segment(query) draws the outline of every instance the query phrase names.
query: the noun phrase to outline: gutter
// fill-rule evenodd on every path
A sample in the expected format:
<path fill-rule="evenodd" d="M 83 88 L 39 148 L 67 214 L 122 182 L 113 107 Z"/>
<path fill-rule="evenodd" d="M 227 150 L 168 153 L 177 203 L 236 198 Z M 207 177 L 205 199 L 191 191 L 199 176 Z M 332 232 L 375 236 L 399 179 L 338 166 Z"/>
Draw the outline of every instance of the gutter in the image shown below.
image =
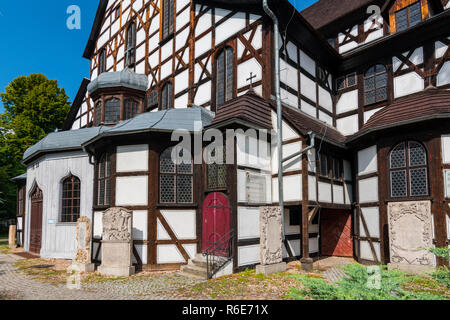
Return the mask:
<path fill-rule="evenodd" d="M 266 14 L 272 19 L 274 28 L 274 50 L 275 85 L 275 89 L 277 109 L 277 128 L 278 136 L 277 134 L 278 156 L 278 175 L 279 197 L 279 205 L 281 210 L 282 232 L 282 239 L 284 244 L 286 238 L 285 235 L 284 203 L 283 180 L 283 156 L 282 123 L 282 106 L 280 84 L 280 62 L 279 47 L 280 49 L 279 40 L 279 22 L 277 17 L 272 10 L 268 7 L 268 0 L 263 0 L 263 8 Z"/>

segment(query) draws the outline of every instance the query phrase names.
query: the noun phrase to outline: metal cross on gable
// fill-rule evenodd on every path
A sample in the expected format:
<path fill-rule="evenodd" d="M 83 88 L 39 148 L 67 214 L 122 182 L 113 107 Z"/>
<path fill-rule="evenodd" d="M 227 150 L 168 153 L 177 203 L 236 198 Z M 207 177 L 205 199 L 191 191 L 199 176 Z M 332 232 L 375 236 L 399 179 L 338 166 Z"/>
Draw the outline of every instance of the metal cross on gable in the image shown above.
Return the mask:
<path fill-rule="evenodd" d="M 257 76 L 252 73 L 254 72 L 250 72 L 250 76 L 247 80 L 247 82 L 250 82 L 250 87 L 252 90 L 253 86 L 253 78 L 254 80 Z"/>

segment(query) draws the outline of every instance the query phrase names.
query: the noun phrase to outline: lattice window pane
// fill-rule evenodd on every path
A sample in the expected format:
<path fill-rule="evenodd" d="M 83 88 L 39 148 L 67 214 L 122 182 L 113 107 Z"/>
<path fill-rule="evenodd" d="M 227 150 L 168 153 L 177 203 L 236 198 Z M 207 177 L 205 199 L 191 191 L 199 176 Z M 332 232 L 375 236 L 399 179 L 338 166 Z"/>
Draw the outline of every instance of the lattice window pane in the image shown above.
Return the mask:
<path fill-rule="evenodd" d="M 233 98 L 233 52 L 232 48 L 228 47 L 227 46 L 226 53 L 226 96 L 225 101 L 227 101 Z"/>
<path fill-rule="evenodd" d="M 193 201 L 192 196 L 193 198 L 193 178 L 192 176 L 188 176 L 178 175 L 177 178 L 177 202 L 180 203 L 192 203 Z"/>
<path fill-rule="evenodd" d="M 338 90 L 341 90 L 346 88 L 346 81 L 345 77 L 343 77 L 336 80 L 336 85 Z"/>
<path fill-rule="evenodd" d="M 409 19 L 410 25 L 411 27 L 421 22 L 422 18 L 421 15 L 421 11 L 420 4 L 421 3 L 417 2 L 410 7 L 409 15 Z"/>
<path fill-rule="evenodd" d="M 426 154 L 425 150 L 421 145 L 417 143 L 411 142 L 409 145 L 409 149 L 410 155 L 409 153 L 410 161 L 410 167 L 426 165 L 427 161 L 426 160 Z"/>
<path fill-rule="evenodd" d="M 95 125 L 98 126 L 102 121 L 102 106 L 101 102 L 98 102 L 95 107 L 95 115 L 94 113 L 95 119 Z"/>
<path fill-rule="evenodd" d="M 163 173 L 175 173 L 175 164 L 172 158 L 172 152 L 173 148 L 168 148 L 161 154 L 160 159 L 160 172 Z"/>
<path fill-rule="evenodd" d="M 397 31 L 401 31 L 406 29 L 408 27 L 407 8 L 406 8 L 396 12 L 396 21 Z"/>
<path fill-rule="evenodd" d="M 352 74 L 347 77 L 347 83 L 348 87 L 350 87 L 356 85 L 356 74 Z"/>
<path fill-rule="evenodd" d="M 220 106 L 224 103 L 225 99 L 225 54 L 223 50 L 218 56 L 217 61 L 217 79 L 216 83 L 217 97 L 217 105 Z"/>
<path fill-rule="evenodd" d="M 405 144 L 403 143 L 399 145 L 391 152 L 391 168 L 395 169 L 396 168 L 402 168 L 406 167 L 406 157 Z"/>
<path fill-rule="evenodd" d="M 365 100 L 366 104 L 370 104 L 375 103 L 375 91 L 367 91 L 365 94 Z"/>
<path fill-rule="evenodd" d="M 105 104 L 105 123 L 112 124 L 116 123 L 120 121 L 120 100 L 115 98 L 108 100 Z"/>
<path fill-rule="evenodd" d="M 382 101 L 387 100 L 387 87 L 383 87 L 385 88 L 378 89 L 376 92 L 376 102 L 378 102 Z"/>
<path fill-rule="evenodd" d="M 419 169 L 413 169 L 410 171 L 411 191 L 411 196 L 426 196 L 428 195 L 427 174 L 427 170 L 426 168 L 423 168 Z"/>
<path fill-rule="evenodd" d="M 175 203 L 175 176 L 164 175 L 160 175 L 160 199 L 161 203 Z"/>
<path fill-rule="evenodd" d="M 401 197 L 406 197 L 407 195 L 406 170 L 402 171 L 397 171 L 391 172 L 391 193 L 392 197 L 396 198 Z"/>
<path fill-rule="evenodd" d="M 375 88 L 375 80 L 372 76 L 371 78 L 365 79 L 365 89 L 368 90 L 374 90 Z"/>

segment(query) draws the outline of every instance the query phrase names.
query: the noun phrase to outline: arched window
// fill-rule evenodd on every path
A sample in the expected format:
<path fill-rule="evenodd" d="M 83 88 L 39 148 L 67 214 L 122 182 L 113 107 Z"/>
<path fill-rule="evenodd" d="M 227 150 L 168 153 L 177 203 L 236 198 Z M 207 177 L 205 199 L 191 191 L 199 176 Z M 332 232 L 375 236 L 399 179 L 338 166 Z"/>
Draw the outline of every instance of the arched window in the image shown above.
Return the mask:
<path fill-rule="evenodd" d="M 429 196 L 428 168 L 427 153 L 425 149 L 419 142 L 408 141 L 399 144 L 391 151 L 389 159 L 390 182 L 391 198 L 397 198 Z"/>
<path fill-rule="evenodd" d="M 163 0 L 163 8 L 162 35 L 162 40 L 166 39 L 169 36 L 173 33 L 174 25 L 174 1 L 172 0 Z"/>
<path fill-rule="evenodd" d="M 97 204 L 100 206 L 106 206 L 110 205 L 111 193 L 111 167 L 110 154 L 106 153 L 100 157 L 100 161 L 98 163 L 98 174 L 97 178 L 98 182 L 97 189 L 98 187 L 97 200 Z"/>
<path fill-rule="evenodd" d="M 216 83 L 216 101 L 218 109 L 222 105 L 227 101 L 233 98 L 233 80 L 234 76 L 233 59 L 233 50 L 231 47 L 227 47 L 218 54 L 216 61 L 217 76 Z"/>
<path fill-rule="evenodd" d="M 139 106 L 138 102 L 132 99 L 129 99 L 125 100 L 124 116 L 124 120 L 131 119 L 135 117 L 139 112 Z"/>
<path fill-rule="evenodd" d="M 104 120 L 105 124 L 114 124 L 120 121 L 120 100 L 116 98 L 113 98 L 105 102 L 105 118 Z"/>
<path fill-rule="evenodd" d="M 77 177 L 71 175 L 62 181 L 62 203 L 61 222 L 66 223 L 76 223 L 80 216 L 81 186 L 80 181 Z"/>
<path fill-rule="evenodd" d="M 95 126 L 99 126 L 102 122 L 102 104 L 100 100 L 95 106 L 94 123 Z"/>
<path fill-rule="evenodd" d="M 171 82 L 167 82 L 163 87 L 161 93 L 161 109 L 164 110 L 170 109 L 173 108 L 173 86 Z"/>
<path fill-rule="evenodd" d="M 193 202 L 193 167 L 192 158 L 190 155 L 185 159 L 188 159 L 179 164 L 172 158 L 172 152 L 175 147 L 170 147 L 160 154 L 160 203 L 165 204 L 172 204 L 176 203 L 180 204 L 191 203 Z M 184 156 L 183 149 L 179 148 L 175 150 L 177 151 L 181 160 Z"/>
<path fill-rule="evenodd" d="M 387 76 L 386 67 L 380 64 L 370 68 L 365 74 L 365 87 L 364 85 L 365 103 L 366 105 L 387 100 L 388 96 L 387 87 Z"/>
<path fill-rule="evenodd" d="M 125 52 L 126 60 L 126 67 L 131 68 L 133 68 L 135 63 L 135 59 L 136 35 L 136 26 L 134 22 L 131 22 L 127 29 L 126 48 L 126 54 Z"/>
<path fill-rule="evenodd" d="M 98 73 L 99 75 L 105 72 L 106 72 L 106 50 L 102 48 L 99 54 L 99 59 L 98 63 L 99 67 Z"/>

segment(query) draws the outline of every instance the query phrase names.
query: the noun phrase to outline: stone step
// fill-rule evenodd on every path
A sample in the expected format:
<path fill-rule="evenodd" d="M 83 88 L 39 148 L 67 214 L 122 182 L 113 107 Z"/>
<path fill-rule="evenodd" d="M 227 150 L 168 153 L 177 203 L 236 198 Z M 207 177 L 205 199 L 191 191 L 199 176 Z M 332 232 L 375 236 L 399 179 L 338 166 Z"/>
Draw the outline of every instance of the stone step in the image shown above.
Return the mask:
<path fill-rule="evenodd" d="M 207 274 L 206 268 L 196 267 L 198 266 L 192 265 L 188 265 L 186 266 L 182 266 L 181 269 L 181 273 L 188 276 L 192 276 L 197 278 L 201 278 L 206 280 Z"/>

